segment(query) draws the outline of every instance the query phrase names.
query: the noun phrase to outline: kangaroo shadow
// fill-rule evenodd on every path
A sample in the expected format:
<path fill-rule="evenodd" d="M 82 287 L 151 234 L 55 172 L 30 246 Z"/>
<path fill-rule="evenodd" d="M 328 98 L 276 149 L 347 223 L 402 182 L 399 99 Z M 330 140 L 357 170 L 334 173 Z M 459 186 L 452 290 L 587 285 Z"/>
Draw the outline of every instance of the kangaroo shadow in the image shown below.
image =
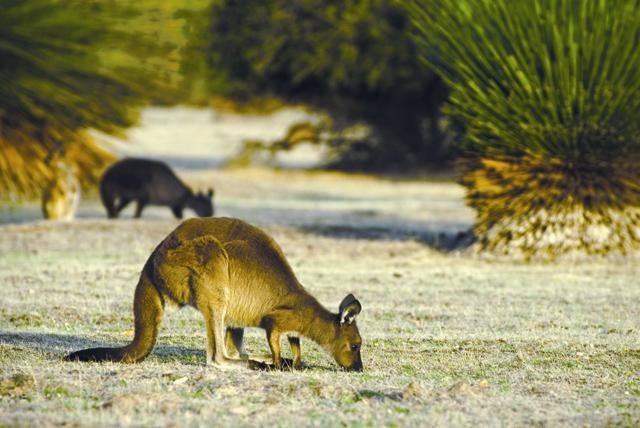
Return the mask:
<path fill-rule="evenodd" d="M 15 348 L 29 348 L 33 350 L 49 356 L 54 359 L 61 359 L 66 355 L 71 352 L 81 349 L 97 347 L 113 347 L 124 346 L 127 342 L 126 340 L 119 343 L 110 343 L 93 340 L 73 335 L 45 333 L 17 332 L 0 331 L 0 346 L 12 346 Z M 169 345 L 162 345 L 160 344 L 154 347 L 151 355 L 161 361 L 173 361 L 180 360 L 187 364 L 205 363 L 205 353 L 204 349 L 198 349 Z"/>
<path fill-rule="evenodd" d="M 119 343 L 105 343 L 73 335 L 45 333 L 17 332 L 0 331 L 0 346 L 10 346 L 17 350 L 28 348 L 45 355 L 52 359 L 62 361 L 64 356 L 76 350 L 97 347 L 113 347 L 124 346 L 126 341 Z M 150 355 L 160 362 L 179 362 L 186 365 L 205 365 L 206 355 L 204 349 L 187 348 L 179 346 L 157 344 Z M 277 370 L 265 360 L 266 356 L 251 355 L 252 361 L 248 368 L 258 371 L 270 371 Z M 283 357 L 284 370 L 292 370 L 293 360 Z M 303 369 L 326 369 L 326 367 L 303 363 Z"/>

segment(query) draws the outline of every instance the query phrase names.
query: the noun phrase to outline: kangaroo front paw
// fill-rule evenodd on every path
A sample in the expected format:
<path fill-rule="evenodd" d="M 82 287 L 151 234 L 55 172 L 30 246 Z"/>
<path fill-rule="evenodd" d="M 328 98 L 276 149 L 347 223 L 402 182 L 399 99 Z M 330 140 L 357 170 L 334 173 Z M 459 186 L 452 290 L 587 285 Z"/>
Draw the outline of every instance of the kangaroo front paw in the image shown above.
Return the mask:
<path fill-rule="evenodd" d="M 292 359 L 282 358 L 279 366 L 275 364 L 261 361 L 252 360 L 248 360 L 248 367 L 251 369 L 261 371 L 277 371 L 279 370 L 284 371 L 288 371 L 292 370 L 296 368 Z"/>

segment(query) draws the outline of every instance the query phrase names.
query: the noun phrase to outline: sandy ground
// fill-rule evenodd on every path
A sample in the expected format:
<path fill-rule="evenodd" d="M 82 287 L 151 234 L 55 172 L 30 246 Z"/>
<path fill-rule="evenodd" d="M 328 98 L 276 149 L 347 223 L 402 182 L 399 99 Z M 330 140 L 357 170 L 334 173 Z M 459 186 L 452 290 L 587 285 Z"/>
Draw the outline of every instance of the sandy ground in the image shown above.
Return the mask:
<path fill-rule="evenodd" d="M 168 108 L 147 108 L 142 115 L 142 126 L 129 130 L 126 141 L 98 133 L 94 134 L 106 147 L 122 155 L 134 156 L 138 155 L 149 156 L 166 161 L 175 168 L 192 170 L 218 167 L 238 153 L 246 140 L 256 140 L 270 142 L 283 137 L 291 124 L 303 121 L 316 121 L 318 117 L 301 109 L 288 108 L 268 115 L 240 115 L 231 113 L 217 112 L 207 109 L 195 109 L 187 107 Z M 281 155 L 276 159 L 276 164 L 285 167 L 308 167 L 318 163 L 321 152 L 317 150 L 311 150 L 305 145 L 301 145 L 297 150 Z"/>
<path fill-rule="evenodd" d="M 462 189 L 452 182 L 432 180 L 397 180 L 317 172 L 211 169 L 226 157 L 202 141 L 218 134 L 217 144 L 236 145 L 249 133 L 259 133 L 261 124 L 232 117 L 204 120 L 211 113 L 180 110 L 153 110 L 141 129 L 135 130 L 137 146 L 172 163 L 182 177 L 195 188 L 216 187 L 216 215 L 236 216 L 264 227 L 279 242 L 302 283 L 329 308 L 336 310 L 341 298 L 352 291 L 364 305 L 358 321 L 363 338 L 364 373 L 343 373 L 317 345 L 303 339 L 303 357 L 310 368 L 297 372 L 220 371 L 204 365 L 204 325 L 198 312 L 188 309 L 166 315 L 154 354 L 137 365 L 64 363 L 59 359 L 72 350 L 100 344 L 122 344 L 130 340 L 132 324 L 131 297 L 141 268 L 153 247 L 178 224 L 167 208 L 150 208 L 141 220 L 131 220 L 132 206 L 119 221 L 107 221 L 99 201 L 91 197 L 83 199 L 77 220 L 71 223 L 41 222 L 37 205 L 1 210 L 0 277 L 4 295 L 0 301 L 0 426 L 331 426 L 528 425 L 571 426 L 640 425 L 640 268 L 632 261 L 561 264 L 522 264 L 480 260 L 458 246 L 460 233 L 470 228 L 474 214 L 464 206 Z M 248 332 L 248 351 L 259 354 L 268 351 L 262 330 Z M 194 144 L 177 151 L 172 134 Z M 281 125 L 293 119 L 286 115 L 271 119 Z"/>

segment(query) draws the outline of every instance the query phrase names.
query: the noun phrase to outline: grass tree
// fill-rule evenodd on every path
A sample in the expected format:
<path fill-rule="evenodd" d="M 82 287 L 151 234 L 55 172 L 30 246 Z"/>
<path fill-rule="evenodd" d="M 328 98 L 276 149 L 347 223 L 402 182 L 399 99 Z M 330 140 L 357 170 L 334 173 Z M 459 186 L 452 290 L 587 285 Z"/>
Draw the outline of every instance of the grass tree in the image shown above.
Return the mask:
<path fill-rule="evenodd" d="M 547 258 L 574 252 L 597 254 L 635 250 L 640 246 L 640 48 L 640 3 L 636 0 L 417 0 L 410 7 L 423 59 L 436 69 L 451 87 L 450 110 L 466 123 L 464 175 L 468 203 L 477 210 L 476 234 L 483 248 L 506 253 Z"/>
<path fill-rule="evenodd" d="M 162 61 L 158 59 L 159 47 L 149 38 L 150 26 L 145 27 L 138 10 L 121 1 L 0 0 L 0 153 L 0 191 L 2 197 L 16 200 L 38 196 L 43 186 L 52 176 L 56 160 L 63 160 L 74 165 L 85 185 L 94 182 L 97 174 L 111 156 L 95 144 L 86 131 L 89 127 L 114 135 L 137 120 L 137 110 L 159 86 L 156 76 L 162 68 Z M 136 25 L 128 25 L 128 19 L 137 16 Z"/>

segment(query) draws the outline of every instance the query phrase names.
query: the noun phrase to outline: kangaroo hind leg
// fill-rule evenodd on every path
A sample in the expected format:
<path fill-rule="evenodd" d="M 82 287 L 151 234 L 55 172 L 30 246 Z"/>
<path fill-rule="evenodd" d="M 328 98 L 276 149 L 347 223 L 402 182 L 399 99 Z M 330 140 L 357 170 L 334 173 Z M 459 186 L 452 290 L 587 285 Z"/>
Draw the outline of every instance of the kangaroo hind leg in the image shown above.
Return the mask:
<path fill-rule="evenodd" d="M 207 344 L 206 348 L 207 358 L 207 364 L 214 364 L 223 365 L 227 359 L 225 346 L 223 336 L 224 338 L 224 309 L 219 306 L 215 307 L 211 305 L 208 305 L 200 309 L 205 320 L 207 335 Z"/>
<path fill-rule="evenodd" d="M 134 215 L 134 218 L 140 218 L 143 210 L 146 206 L 148 202 L 148 198 L 145 196 L 141 196 L 137 198 L 137 203 Z"/>
<path fill-rule="evenodd" d="M 204 317 L 207 330 L 207 364 L 214 364 L 220 367 L 237 366 L 247 367 L 248 359 L 235 359 L 228 356 L 225 344 L 225 333 L 224 318 L 226 309 L 224 305 L 209 305 L 200 309 Z"/>
<path fill-rule="evenodd" d="M 207 332 L 207 363 L 219 365 L 246 365 L 246 361 L 228 358 L 225 343 L 225 318 L 229 291 L 228 258 L 226 251 L 219 241 L 210 236 L 203 236 L 183 242 L 174 252 L 180 252 L 179 257 L 172 257 L 176 262 L 188 266 L 192 276 L 189 280 L 193 305 L 204 315 Z"/>
<path fill-rule="evenodd" d="M 113 214 L 112 218 L 118 217 L 121 212 L 131 201 L 131 199 L 123 196 L 121 196 L 118 201 L 118 202 L 114 207 L 112 213 Z"/>

